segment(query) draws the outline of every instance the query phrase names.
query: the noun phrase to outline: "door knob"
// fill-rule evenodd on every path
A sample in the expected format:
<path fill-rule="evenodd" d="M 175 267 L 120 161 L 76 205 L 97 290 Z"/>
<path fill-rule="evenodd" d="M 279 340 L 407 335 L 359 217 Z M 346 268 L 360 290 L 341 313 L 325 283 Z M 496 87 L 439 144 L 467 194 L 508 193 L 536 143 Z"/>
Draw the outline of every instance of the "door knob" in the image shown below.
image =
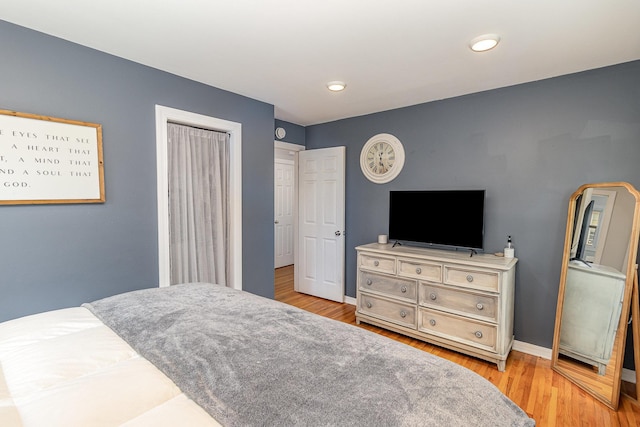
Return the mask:
<path fill-rule="evenodd" d="M 336 231 L 335 234 L 336 236 L 340 236 L 341 234 L 341 232 L 340 231 Z"/>
<path fill-rule="evenodd" d="M 275 224 L 279 224 L 279 221 L 277 220 L 275 220 Z"/>

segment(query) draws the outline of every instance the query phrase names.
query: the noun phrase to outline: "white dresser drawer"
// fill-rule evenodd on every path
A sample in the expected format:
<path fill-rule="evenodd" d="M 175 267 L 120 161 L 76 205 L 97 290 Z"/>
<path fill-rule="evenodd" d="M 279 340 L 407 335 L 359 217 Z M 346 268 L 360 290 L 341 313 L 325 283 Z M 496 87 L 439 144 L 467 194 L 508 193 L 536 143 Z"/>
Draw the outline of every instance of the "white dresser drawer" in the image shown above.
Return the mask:
<path fill-rule="evenodd" d="M 458 314 L 471 316 L 483 320 L 491 322 L 497 322 L 498 310 L 498 296 L 475 293 L 450 287 L 424 282 L 420 282 L 419 289 L 419 305 L 434 308 L 440 310 Z"/>
<path fill-rule="evenodd" d="M 442 264 L 436 263 L 431 263 L 419 260 L 398 258 L 398 274 L 404 277 L 408 277 L 436 282 L 442 282 Z"/>
<path fill-rule="evenodd" d="M 360 268 L 394 275 L 396 272 L 396 263 L 395 258 L 391 257 L 387 257 L 381 256 L 377 254 L 371 253 L 360 253 L 358 259 Z"/>
<path fill-rule="evenodd" d="M 454 315 L 425 308 L 419 308 L 418 331 L 430 333 L 446 338 L 450 338 L 493 351 L 496 347 L 497 326 Z"/>
<path fill-rule="evenodd" d="M 472 269 L 458 266 L 444 265 L 444 283 L 471 288 L 487 290 L 495 292 L 499 292 L 499 273 L 492 271 L 487 271 Z"/>
<path fill-rule="evenodd" d="M 403 304 L 403 303 L 391 301 L 372 295 L 360 293 L 358 311 L 364 314 L 404 326 L 414 328 L 416 327 L 416 310 L 415 305 Z"/>
<path fill-rule="evenodd" d="M 381 294 L 388 296 L 405 300 L 415 303 L 417 299 L 417 281 L 395 277 L 384 276 L 379 274 L 362 271 L 359 276 L 359 287 L 362 291 Z"/>

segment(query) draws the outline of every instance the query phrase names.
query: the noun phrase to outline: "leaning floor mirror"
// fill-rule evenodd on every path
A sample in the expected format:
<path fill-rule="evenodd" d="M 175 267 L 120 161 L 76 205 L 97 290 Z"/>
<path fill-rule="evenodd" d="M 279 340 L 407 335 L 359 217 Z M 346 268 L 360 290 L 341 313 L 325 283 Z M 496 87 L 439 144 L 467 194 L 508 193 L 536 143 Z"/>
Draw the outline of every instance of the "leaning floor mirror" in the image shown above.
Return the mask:
<path fill-rule="evenodd" d="M 584 184 L 570 198 L 559 290 L 553 345 L 552 368 L 614 410 L 618 408 L 625 345 L 634 279 L 637 272 L 636 260 L 639 235 L 640 207 L 640 193 L 630 184 L 624 182 Z"/>

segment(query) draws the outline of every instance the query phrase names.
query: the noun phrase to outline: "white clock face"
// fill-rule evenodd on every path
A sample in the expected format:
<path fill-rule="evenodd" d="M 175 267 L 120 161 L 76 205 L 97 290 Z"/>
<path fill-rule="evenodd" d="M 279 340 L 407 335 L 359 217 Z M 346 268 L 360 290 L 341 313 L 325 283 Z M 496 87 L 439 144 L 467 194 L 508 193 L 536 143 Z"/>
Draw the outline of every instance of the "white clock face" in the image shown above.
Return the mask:
<path fill-rule="evenodd" d="M 390 181 L 396 177 L 400 172 L 404 163 L 404 150 L 400 141 L 392 135 L 388 134 L 379 134 L 367 140 L 361 152 L 361 168 L 365 176 L 371 181 L 377 183 L 385 183 Z"/>
<path fill-rule="evenodd" d="M 373 174 L 382 175 L 390 171 L 395 162 L 395 152 L 392 146 L 386 142 L 380 141 L 369 148 L 366 159 L 367 159 L 367 166 Z"/>

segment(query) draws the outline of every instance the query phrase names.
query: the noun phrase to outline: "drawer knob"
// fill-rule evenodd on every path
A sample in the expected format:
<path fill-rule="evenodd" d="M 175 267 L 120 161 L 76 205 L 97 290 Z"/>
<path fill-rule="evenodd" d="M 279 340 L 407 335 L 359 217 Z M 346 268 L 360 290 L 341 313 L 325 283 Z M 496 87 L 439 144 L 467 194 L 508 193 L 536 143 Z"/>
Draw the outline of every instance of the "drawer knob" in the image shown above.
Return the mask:
<path fill-rule="evenodd" d="M 372 284 L 372 280 L 371 279 L 367 279 L 366 283 L 367 285 L 371 285 Z"/>
<path fill-rule="evenodd" d="M 379 261 L 377 260 L 374 261 L 374 266 L 379 266 Z"/>
<path fill-rule="evenodd" d="M 473 276 L 471 275 L 467 275 L 466 278 L 467 281 L 469 282 L 473 282 Z"/>
<path fill-rule="evenodd" d="M 430 299 L 435 301 L 437 298 L 437 297 L 435 293 L 431 293 L 430 295 Z"/>
<path fill-rule="evenodd" d="M 400 316 L 403 318 L 405 318 L 407 316 L 407 312 L 403 310 L 403 311 L 400 312 Z"/>
<path fill-rule="evenodd" d="M 483 310 L 483 308 L 484 308 L 482 303 L 478 303 L 477 302 L 476 307 L 479 310 Z"/>
<path fill-rule="evenodd" d="M 416 267 L 416 274 L 421 274 L 422 270 L 419 266 L 417 269 Z"/>
<path fill-rule="evenodd" d="M 403 285 L 401 288 L 401 292 L 404 293 L 408 292 L 407 291 L 407 287 Z"/>
<path fill-rule="evenodd" d="M 478 338 L 482 338 L 483 336 L 482 332 L 481 331 L 477 331 L 476 330 L 475 335 Z"/>
<path fill-rule="evenodd" d="M 435 326 L 436 324 L 436 320 L 433 319 L 432 318 L 429 322 L 431 326 Z"/>
<path fill-rule="evenodd" d="M 371 308 L 372 306 L 371 302 L 367 302 L 366 304 L 367 308 Z"/>

